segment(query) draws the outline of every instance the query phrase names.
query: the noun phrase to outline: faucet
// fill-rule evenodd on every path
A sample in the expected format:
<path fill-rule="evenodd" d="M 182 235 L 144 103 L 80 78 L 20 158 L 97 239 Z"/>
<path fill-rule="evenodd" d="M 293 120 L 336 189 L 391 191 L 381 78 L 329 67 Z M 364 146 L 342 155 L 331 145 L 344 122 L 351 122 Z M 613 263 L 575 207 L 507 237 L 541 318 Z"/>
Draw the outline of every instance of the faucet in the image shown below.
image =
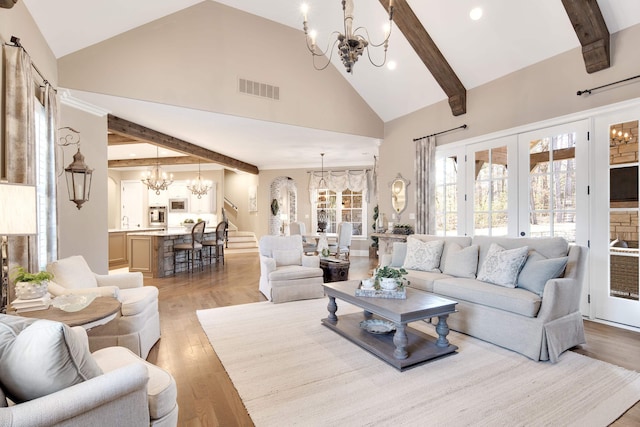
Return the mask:
<path fill-rule="evenodd" d="M 129 228 L 129 219 L 126 215 L 122 217 L 122 227 L 125 228 Z"/>

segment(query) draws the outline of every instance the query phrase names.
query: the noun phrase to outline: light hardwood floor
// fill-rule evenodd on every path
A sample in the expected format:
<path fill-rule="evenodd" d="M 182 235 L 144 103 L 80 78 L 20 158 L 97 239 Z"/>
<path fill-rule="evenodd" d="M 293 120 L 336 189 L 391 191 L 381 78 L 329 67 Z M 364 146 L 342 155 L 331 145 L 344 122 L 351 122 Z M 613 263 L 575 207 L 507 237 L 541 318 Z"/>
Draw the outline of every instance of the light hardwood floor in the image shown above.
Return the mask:
<path fill-rule="evenodd" d="M 226 254 L 225 263 L 208 266 L 201 272 L 179 274 L 175 277 L 160 279 L 146 279 L 145 284 L 157 286 L 160 292 L 159 300 L 162 338 L 154 347 L 148 357 L 149 361 L 170 371 L 178 384 L 179 426 L 249 426 L 253 425 L 234 387 L 202 330 L 195 314 L 195 310 L 256 302 L 266 300 L 258 291 L 259 269 L 258 253 Z M 640 372 L 640 334 L 588 321 L 585 324 L 588 344 L 573 350 L 579 353 Z M 349 277 L 355 279 L 365 277 L 378 260 L 352 256 Z M 638 403 L 613 424 L 618 427 L 640 426 L 640 403 Z"/>

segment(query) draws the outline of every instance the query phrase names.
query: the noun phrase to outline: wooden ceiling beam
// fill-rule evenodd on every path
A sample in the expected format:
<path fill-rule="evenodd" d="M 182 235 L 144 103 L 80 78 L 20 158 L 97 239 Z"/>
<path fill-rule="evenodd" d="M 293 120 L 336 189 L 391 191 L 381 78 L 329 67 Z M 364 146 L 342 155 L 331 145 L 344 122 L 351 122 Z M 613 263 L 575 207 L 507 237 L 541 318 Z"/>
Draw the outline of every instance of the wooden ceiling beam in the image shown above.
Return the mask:
<path fill-rule="evenodd" d="M 108 139 L 108 145 L 113 145 L 111 146 L 120 145 L 126 145 L 138 143 L 140 143 L 143 141 L 139 141 L 129 136 L 121 135 L 113 133 L 110 133 L 107 135 Z"/>
<path fill-rule="evenodd" d="M 258 174 L 259 170 L 256 166 L 204 148 L 196 145 L 162 133 L 112 115 L 108 115 L 108 130 L 119 135 L 128 136 L 143 142 L 148 143 L 192 156 L 205 160 L 220 164 L 227 167 L 254 174 Z"/>
<path fill-rule="evenodd" d="M 406 0 L 394 0 L 394 9 L 393 20 L 448 97 L 450 107 L 454 116 L 458 116 L 466 113 L 466 89 L 452 68 L 408 4 Z M 389 7 L 389 0 L 379 0 L 387 11 Z"/>
<path fill-rule="evenodd" d="M 590 74 L 610 67 L 610 34 L 603 16 L 596 0 L 561 0 L 578 38 L 582 46 L 582 52 L 586 70 Z"/>
<path fill-rule="evenodd" d="M 109 160 L 108 163 L 108 168 L 138 167 L 143 166 L 154 166 L 157 162 L 161 165 L 178 165 L 204 163 L 214 163 L 214 162 L 197 157 L 191 156 L 177 156 L 173 157 L 161 157 L 157 158 L 135 159 Z"/>

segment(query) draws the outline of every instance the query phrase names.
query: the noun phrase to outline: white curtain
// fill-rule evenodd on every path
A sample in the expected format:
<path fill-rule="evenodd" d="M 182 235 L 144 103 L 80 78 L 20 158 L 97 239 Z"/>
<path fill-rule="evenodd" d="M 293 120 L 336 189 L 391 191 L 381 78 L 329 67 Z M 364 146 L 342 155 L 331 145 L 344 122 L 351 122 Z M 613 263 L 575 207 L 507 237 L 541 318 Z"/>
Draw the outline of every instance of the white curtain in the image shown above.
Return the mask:
<path fill-rule="evenodd" d="M 34 115 L 35 89 L 31 61 L 27 53 L 21 48 L 4 44 L 5 66 L 5 149 L 4 164 L 7 182 L 35 185 L 35 126 Z M 21 266 L 30 271 L 34 272 L 38 270 L 36 240 L 34 236 L 12 236 L 8 238 L 9 247 L 8 262 L 10 271 L 17 266 Z M 14 299 L 13 285 L 8 288 L 8 303 Z M 3 205 L 2 210 L 11 208 Z"/>
<path fill-rule="evenodd" d="M 357 191 L 362 191 L 364 199 L 368 201 L 369 183 L 368 170 L 348 170 L 346 171 L 325 171 L 324 174 L 318 171 L 309 173 L 309 196 L 311 201 L 312 195 L 320 186 L 319 184 L 323 176 L 329 190 L 338 192 L 346 190 Z"/>
<path fill-rule="evenodd" d="M 415 232 L 419 234 L 435 234 L 436 230 L 435 225 L 435 152 L 436 140 L 434 136 L 433 137 L 423 138 L 416 142 L 416 158 L 415 162 L 416 180 L 416 228 Z"/>

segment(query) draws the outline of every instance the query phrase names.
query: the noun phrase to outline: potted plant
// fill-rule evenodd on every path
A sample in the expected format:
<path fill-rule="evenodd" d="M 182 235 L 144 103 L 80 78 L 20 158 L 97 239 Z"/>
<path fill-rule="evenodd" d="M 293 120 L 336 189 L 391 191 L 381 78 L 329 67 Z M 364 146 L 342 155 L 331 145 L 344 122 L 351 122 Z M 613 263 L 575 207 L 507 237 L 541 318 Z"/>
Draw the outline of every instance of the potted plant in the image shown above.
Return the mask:
<path fill-rule="evenodd" d="M 379 283 L 379 286 L 383 289 L 390 290 L 394 290 L 400 288 L 404 286 L 403 276 L 409 273 L 403 268 L 394 268 L 389 266 L 385 266 L 376 270 L 375 277 Z"/>
<path fill-rule="evenodd" d="M 192 219 L 188 218 L 183 221 L 183 225 L 187 231 L 191 231 L 191 230 L 195 224 L 195 221 Z"/>
<path fill-rule="evenodd" d="M 408 224 L 395 224 L 393 230 L 393 234 L 397 234 L 410 235 L 414 233 L 414 230 L 412 225 Z"/>
<path fill-rule="evenodd" d="M 48 287 L 48 281 L 53 278 L 53 274 L 46 271 L 41 271 L 37 273 L 30 273 L 20 266 L 17 266 L 12 276 L 12 280 L 15 285 L 15 290 L 17 298 L 22 299 L 29 299 L 40 298 L 46 294 Z"/>

